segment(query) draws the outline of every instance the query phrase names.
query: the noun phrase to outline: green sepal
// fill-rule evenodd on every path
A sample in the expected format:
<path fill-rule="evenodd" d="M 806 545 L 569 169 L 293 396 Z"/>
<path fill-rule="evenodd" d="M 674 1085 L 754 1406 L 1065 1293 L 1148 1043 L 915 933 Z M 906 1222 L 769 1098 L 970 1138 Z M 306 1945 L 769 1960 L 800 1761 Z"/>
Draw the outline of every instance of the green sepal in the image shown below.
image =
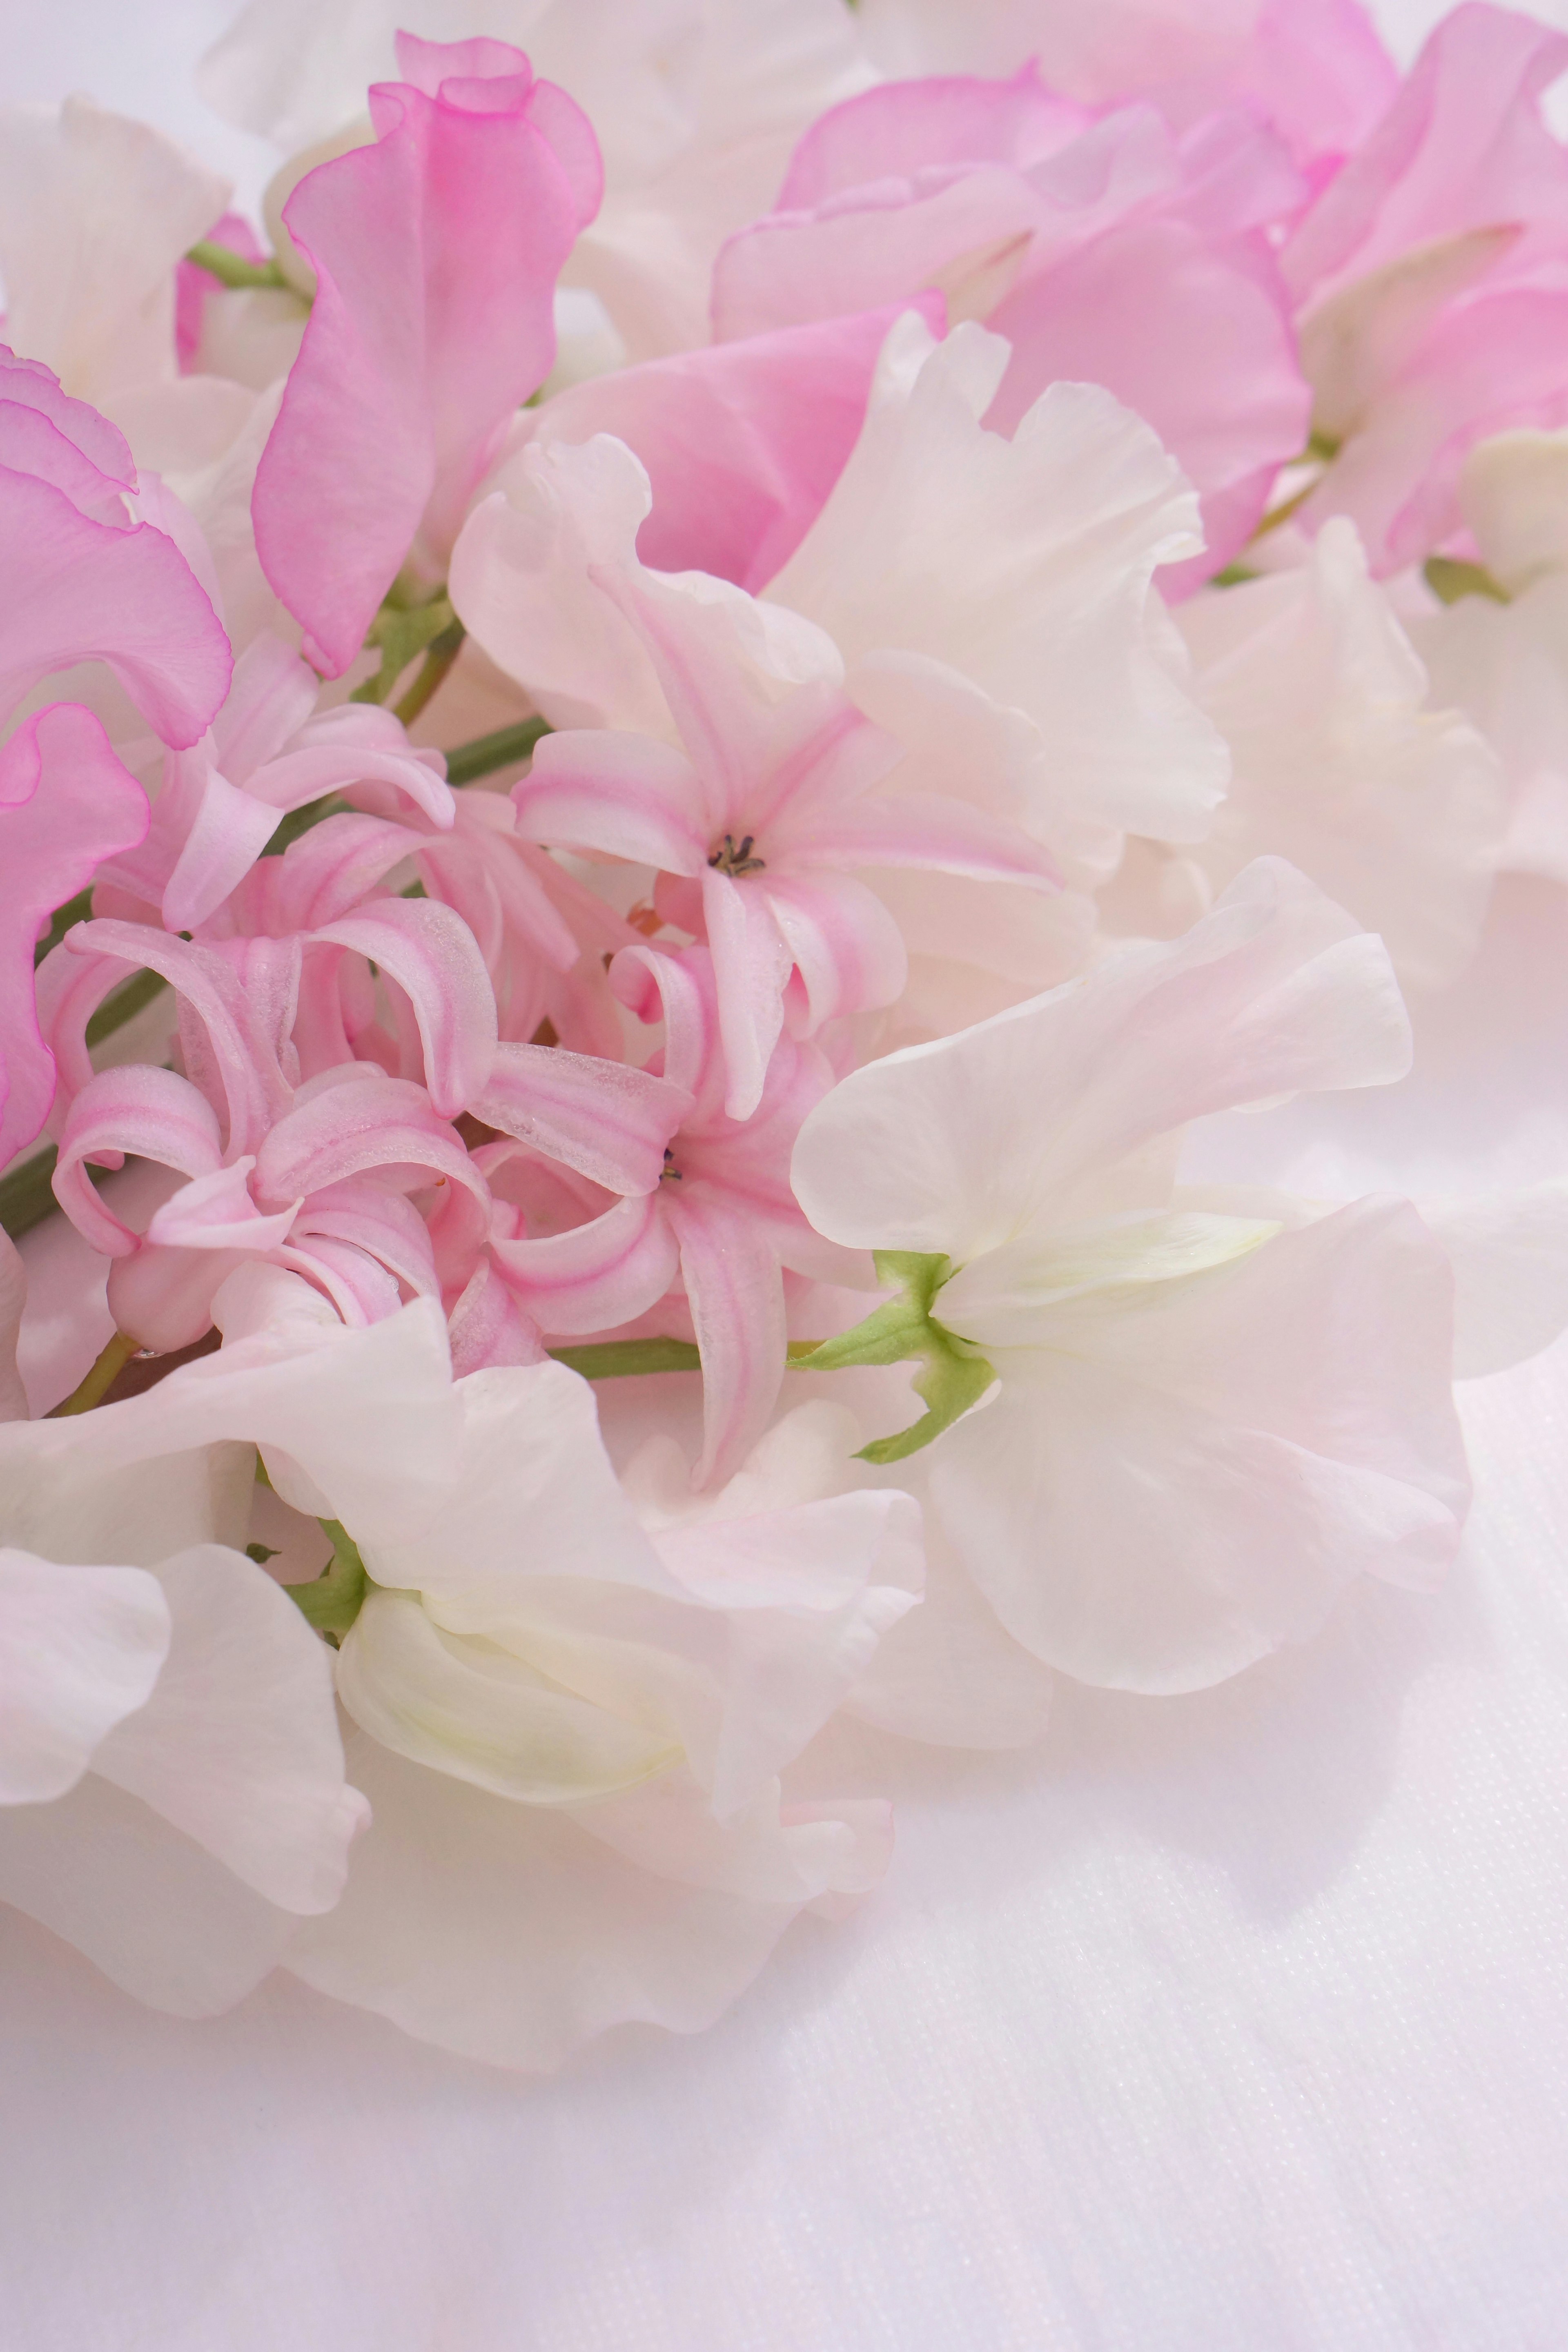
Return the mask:
<path fill-rule="evenodd" d="M 1427 559 L 1423 571 L 1426 584 L 1445 605 L 1451 605 L 1469 595 L 1479 595 L 1504 605 L 1510 601 L 1507 592 L 1482 565 L 1436 555 Z"/>
<path fill-rule="evenodd" d="M 370 1583 L 357 1546 L 339 1521 L 323 1518 L 319 1522 L 333 1545 L 333 1559 L 321 1576 L 313 1580 L 283 1587 L 311 1627 L 336 1643 L 353 1625 L 365 1599 Z"/>
<path fill-rule="evenodd" d="M 911 1383 L 928 1409 L 912 1426 L 861 1448 L 858 1457 L 881 1465 L 899 1461 L 925 1447 L 978 1402 L 998 1377 L 990 1362 L 932 1318 L 932 1302 L 952 1269 L 944 1255 L 879 1251 L 873 1253 L 879 1279 L 886 1286 L 899 1286 L 900 1295 L 881 1306 L 855 1328 L 826 1341 L 797 1363 L 796 1369 L 827 1370 L 913 1360 L 921 1364 Z"/>
<path fill-rule="evenodd" d="M 461 633 L 451 602 L 441 593 L 424 604 L 409 609 L 389 600 L 381 606 L 367 633 L 366 645 L 378 650 L 382 660 L 377 674 L 354 689 L 349 698 L 356 702 L 384 703 L 404 671 L 438 638 L 450 632 Z"/>

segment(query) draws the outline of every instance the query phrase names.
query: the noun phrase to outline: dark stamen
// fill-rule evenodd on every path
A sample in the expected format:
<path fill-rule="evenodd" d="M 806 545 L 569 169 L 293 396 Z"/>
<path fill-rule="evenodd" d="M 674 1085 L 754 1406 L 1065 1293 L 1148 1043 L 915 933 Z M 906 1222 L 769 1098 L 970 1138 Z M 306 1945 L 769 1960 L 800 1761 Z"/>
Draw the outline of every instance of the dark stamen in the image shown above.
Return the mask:
<path fill-rule="evenodd" d="M 733 835 L 726 832 L 719 849 L 710 855 L 707 862 L 710 867 L 731 877 L 737 877 L 765 870 L 765 860 L 752 855 L 754 836 L 747 833 L 737 846 Z"/>

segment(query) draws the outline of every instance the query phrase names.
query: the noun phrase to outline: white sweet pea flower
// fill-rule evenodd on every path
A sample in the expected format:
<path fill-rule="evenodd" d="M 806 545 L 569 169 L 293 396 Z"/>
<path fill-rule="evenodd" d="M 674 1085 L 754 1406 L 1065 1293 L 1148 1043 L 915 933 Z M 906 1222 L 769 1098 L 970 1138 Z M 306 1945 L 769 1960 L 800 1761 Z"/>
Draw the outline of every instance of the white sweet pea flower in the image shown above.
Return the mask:
<path fill-rule="evenodd" d="M 1511 797 L 1507 835 L 1499 861 L 1503 867 L 1568 881 L 1568 433 L 1520 430 L 1479 443 L 1468 455 L 1460 478 L 1459 505 L 1480 562 L 1433 562 L 1426 571 L 1446 605 L 1412 623 L 1412 635 L 1439 694 L 1463 708 L 1500 757 Z"/>
<path fill-rule="evenodd" d="M 1372 579 L 1353 522 L 1337 517 L 1323 526 L 1302 569 L 1201 594 L 1180 609 L 1179 624 L 1196 667 L 1196 698 L 1231 748 L 1234 782 L 1204 842 L 1182 852 L 1214 890 L 1223 887 L 1257 855 L 1287 856 L 1384 940 L 1405 984 L 1438 987 L 1456 978 L 1474 954 L 1489 898 L 1505 814 L 1500 762 L 1476 728 L 1456 710 L 1433 708 L 1427 675 L 1382 586 Z"/>
<path fill-rule="evenodd" d="M 233 189 L 158 131 L 73 96 L 58 107 L 18 106 L 0 110 L 0 265 L 7 297 L 5 340 L 16 352 L 52 368 L 68 393 L 104 408 L 130 388 L 175 380 L 175 268 L 181 258 L 223 215 Z"/>
<path fill-rule="evenodd" d="M 1405 1203 L 1368 1200 L 1297 1229 L 1185 1202 L 1173 1186 L 1174 1150 L 1185 1120 L 1301 1090 L 1376 1084 L 1401 1076 L 1410 1058 L 1409 1028 L 1384 948 L 1289 866 L 1266 859 L 1248 868 L 1183 940 L 1114 954 L 1088 976 L 967 1031 L 868 1066 L 844 1081 L 805 1122 L 794 1159 L 794 1187 L 814 1225 L 842 1244 L 902 1253 L 911 1295 L 935 1293 L 923 1336 L 932 1425 L 997 1381 L 924 1456 L 932 1517 L 1003 1623 L 1036 1657 L 1094 1683 L 1166 1693 L 1209 1685 L 1320 1623 L 1343 1584 L 1362 1570 L 1425 1587 L 1442 1574 L 1457 1546 L 1468 1491 L 1450 1391 L 1453 1280 L 1443 1252 Z M 831 1348 L 856 1361 L 852 1335 Z"/>
<path fill-rule="evenodd" d="M 363 1799 L 345 1783 L 328 1654 L 286 1593 L 242 1551 L 253 1460 L 243 1447 L 205 1444 L 182 1419 L 177 1389 L 71 1417 L 0 1426 L 0 1896 L 77 1946 L 119 1985 L 156 2007 L 184 2015 L 205 2015 L 237 2001 L 271 1968 L 303 1915 L 330 1907 L 341 1892 L 351 1843 L 366 1819 Z"/>
<path fill-rule="evenodd" d="M 700 1509 L 643 1532 L 601 1447 L 591 1391 L 561 1365 L 479 1371 L 455 1385 L 461 1430 L 437 1513 L 423 1519 L 384 1454 L 380 1509 L 354 1523 L 373 1589 L 343 1643 L 338 1673 L 353 1769 L 376 1812 L 342 1905 L 296 1940 L 287 1964 L 320 1990 L 380 2011 L 419 2037 L 490 2062 L 531 2069 L 555 2064 L 587 2036 L 632 2018 L 689 2032 L 711 2021 L 748 1982 L 791 1917 L 864 1892 L 886 1868 L 890 1822 L 879 1802 L 793 1802 L 780 1778 L 849 1691 L 919 1591 L 917 1507 L 898 1491 L 862 1491 L 776 1507 L 754 1462 Z M 689 1466 L 679 1458 L 678 1488 L 689 1502 Z M 420 1336 L 418 1309 L 395 1319 Z"/>

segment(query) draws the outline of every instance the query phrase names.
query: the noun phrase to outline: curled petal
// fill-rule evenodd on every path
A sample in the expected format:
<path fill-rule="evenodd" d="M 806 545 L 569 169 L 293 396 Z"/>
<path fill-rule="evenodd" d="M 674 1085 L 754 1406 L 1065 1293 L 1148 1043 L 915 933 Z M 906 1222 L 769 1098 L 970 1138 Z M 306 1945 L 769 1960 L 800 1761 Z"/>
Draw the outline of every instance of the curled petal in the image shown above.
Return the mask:
<path fill-rule="evenodd" d="M 322 927 L 315 938 L 358 951 L 382 967 L 407 995 L 417 1022 L 430 1099 L 439 1115 L 451 1118 L 467 1108 L 485 1087 L 497 1043 L 496 1004 L 489 974 L 472 933 L 454 911 L 437 901 L 389 899 Z"/>
<path fill-rule="evenodd" d="M 498 1046 L 486 1086 L 471 1100 L 475 1116 L 615 1192 L 625 1194 L 651 1193 L 663 1173 L 665 1149 L 689 1107 L 689 1097 L 680 1087 L 630 1066 L 531 1045 L 503 1044 Z"/>
<path fill-rule="evenodd" d="M 436 1116 L 423 1089 L 405 1081 L 373 1074 L 351 1083 L 325 1085 L 304 1098 L 269 1131 L 257 1157 L 256 1189 L 262 1201 L 290 1201 L 372 1169 L 405 1167 L 426 1170 L 472 1192 L 489 1208 L 489 1192 L 451 1126 Z"/>
<path fill-rule="evenodd" d="M 222 1152 L 217 1118 L 201 1091 L 176 1072 L 132 1064 L 97 1074 L 75 1098 L 63 1129 L 53 1182 L 56 1197 L 79 1231 L 98 1251 L 118 1258 L 136 1249 L 137 1236 L 111 1213 L 87 1179 L 83 1163 L 89 1158 L 114 1166 L 128 1152 L 175 1169 L 191 1177 L 211 1176 L 222 1168 Z"/>
<path fill-rule="evenodd" d="M 264 1214 L 256 1205 L 247 1182 L 256 1161 L 249 1155 L 230 1165 L 195 1180 L 160 1206 L 148 1224 L 146 1238 L 151 1244 L 200 1249 L 269 1251 L 288 1236 L 300 1204 L 299 1201 L 276 1214 Z"/>
<path fill-rule="evenodd" d="M 678 1245 L 658 1194 L 623 1200 L 597 1218 L 557 1234 L 510 1242 L 493 1234 L 490 1245 L 498 1268 L 542 1329 L 555 1335 L 580 1335 L 612 1329 L 647 1312 L 670 1287 L 679 1266 Z"/>

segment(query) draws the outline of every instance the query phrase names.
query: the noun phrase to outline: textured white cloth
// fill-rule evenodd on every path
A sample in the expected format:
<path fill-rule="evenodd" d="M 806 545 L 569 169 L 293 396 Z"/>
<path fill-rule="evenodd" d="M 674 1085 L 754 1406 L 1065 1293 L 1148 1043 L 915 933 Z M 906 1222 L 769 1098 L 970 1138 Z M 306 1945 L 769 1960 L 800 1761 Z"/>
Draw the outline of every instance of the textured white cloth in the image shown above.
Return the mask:
<path fill-rule="evenodd" d="M 1465 1395 L 1479 1499 L 1460 1570 L 1436 1601 L 1364 1585 L 1319 1641 L 1207 1694 L 1163 1702 L 1065 1687 L 1047 1748 L 1037 1757 L 958 1758 L 845 1730 L 819 1758 L 823 1788 L 889 1788 L 900 1805 L 900 1845 L 887 1887 L 846 1926 L 804 1921 L 731 2018 L 694 2042 L 627 2032 L 542 2085 L 460 2064 L 278 1978 L 231 2017 L 198 2027 L 144 2013 L 29 1922 L 0 1912 L 0 2345 L 5 2352 L 1560 2352 L 1568 2333 L 1568 1342 Z M 1488 1191 L 1568 1168 L 1568 901 L 1549 884 L 1520 881 L 1502 891 L 1479 975 L 1420 1015 L 1417 1073 L 1401 1087 L 1230 1122 L 1195 1144 L 1194 1167 L 1339 1190 Z M 228 11 L 223 5 L 4 2 L 27 32 L 26 95 L 78 86 L 172 121 L 151 71 L 174 77 Z M 1390 7 L 1399 33 L 1436 8 Z"/>

